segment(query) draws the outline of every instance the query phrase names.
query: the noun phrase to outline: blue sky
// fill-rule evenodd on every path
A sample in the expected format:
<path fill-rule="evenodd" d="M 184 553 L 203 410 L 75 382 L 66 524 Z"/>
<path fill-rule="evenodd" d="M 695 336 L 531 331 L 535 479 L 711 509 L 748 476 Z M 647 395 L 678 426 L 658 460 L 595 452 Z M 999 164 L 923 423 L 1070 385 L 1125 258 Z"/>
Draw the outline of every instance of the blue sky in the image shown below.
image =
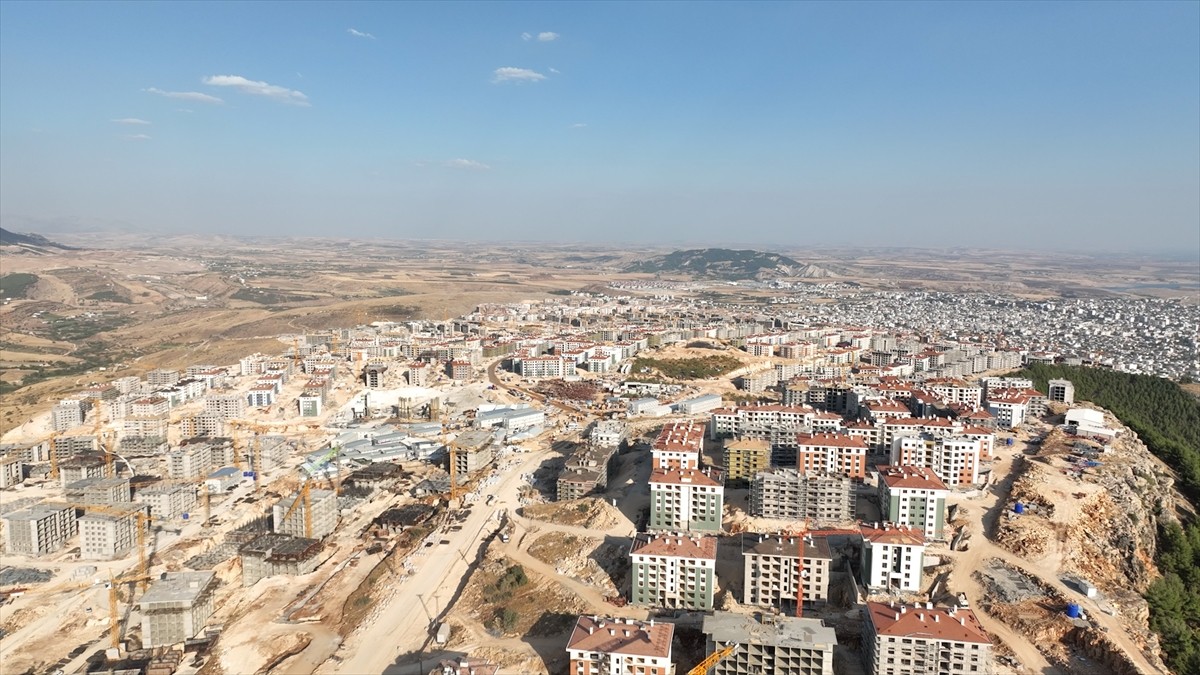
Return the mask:
<path fill-rule="evenodd" d="M 30 3 L 0 2 L 0 222 L 18 231 L 127 226 L 155 231 L 374 237 L 717 244 L 1044 247 L 1092 250 L 1200 250 L 1200 3 L 595 3 Z"/>

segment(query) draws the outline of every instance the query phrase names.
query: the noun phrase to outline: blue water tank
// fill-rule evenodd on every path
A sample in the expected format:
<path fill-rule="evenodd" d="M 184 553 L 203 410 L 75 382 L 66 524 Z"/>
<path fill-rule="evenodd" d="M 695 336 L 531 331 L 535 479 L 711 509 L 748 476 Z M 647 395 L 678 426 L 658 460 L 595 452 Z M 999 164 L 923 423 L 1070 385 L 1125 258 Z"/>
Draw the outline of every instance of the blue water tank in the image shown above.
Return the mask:
<path fill-rule="evenodd" d="M 1010 437 L 1006 439 L 1006 445 L 1010 446 L 1014 445 L 1015 439 L 1011 437 Z"/>
<path fill-rule="evenodd" d="M 1081 606 L 1076 603 L 1068 603 L 1066 611 L 1068 617 L 1074 619 L 1080 618 L 1082 613 Z"/>
<path fill-rule="evenodd" d="M 188 520 L 189 518 L 189 513 L 185 512 L 183 513 L 182 514 L 182 519 L 184 520 Z"/>
<path fill-rule="evenodd" d="M 1013 510 L 1016 514 L 1020 515 L 1024 513 L 1025 509 L 1023 504 L 1019 502 L 1014 504 Z"/>

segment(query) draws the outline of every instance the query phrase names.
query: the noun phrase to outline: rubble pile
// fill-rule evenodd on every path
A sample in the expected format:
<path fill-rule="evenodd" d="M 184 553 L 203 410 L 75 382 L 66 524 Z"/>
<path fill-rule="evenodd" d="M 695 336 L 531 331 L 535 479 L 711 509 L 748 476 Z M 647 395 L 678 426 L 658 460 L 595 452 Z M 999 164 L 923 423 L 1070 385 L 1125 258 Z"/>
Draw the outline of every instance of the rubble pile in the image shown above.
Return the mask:
<path fill-rule="evenodd" d="M 601 498 L 589 497 L 583 499 L 561 502 L 538 504 L 527 506 L 522 509 L 521 515 L 536 520 L 550 522 L 602 531 L 608 530 L 619 524 L 623 516 L 617 509 Z"/>

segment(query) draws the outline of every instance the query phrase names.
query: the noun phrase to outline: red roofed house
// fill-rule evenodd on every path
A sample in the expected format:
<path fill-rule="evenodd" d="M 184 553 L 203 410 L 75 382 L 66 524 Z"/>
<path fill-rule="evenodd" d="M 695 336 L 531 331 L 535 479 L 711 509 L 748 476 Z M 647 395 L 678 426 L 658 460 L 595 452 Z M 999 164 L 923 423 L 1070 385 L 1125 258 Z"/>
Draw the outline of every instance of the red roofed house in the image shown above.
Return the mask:
<path fill-rule="evenodd" d="M 580 616 L 566 646 L 570 661 L 568 673 L 572 675 L 591 675 L 615 673 L 636 673 L 640 675 L 673 675 L 674 669 L 671 660 L 671 652 L 674 624 L 647 622 L 629 619 Z"/>
<path fill-rule="evenodd" d="M 665 425 L 651 447 L 652 467 L 656 469 L 698 469 L 705 430 L 705 425 L 691 422 L 678 422 Z"/>
<path fill-rule="evenodd" d="M 866 463 L 867 445 L 861 437 L 844 434 L 821 433 L 811 434 L 800 433 L 796 435 L 797 441 L 796 457 L 798 470 L 807 473 L 830 473 L 843 475 L 861 481 L 866 476 Z"/>
<path fill-rule="evenodd" d="M 631 587 L 630 600 L 633 604 L 672 609 L 709 610 L 713 608 L 717 538 L 710 536 L 691 536 L 675 533 L 656 534 L 642 533 L 636 535 L 631 546 Z"/>
<path fill-rule="evenodd" d="M 991 639 L 971 610 L 962 608 L 935 608 L 930 604 L 905 605 L 868 602 L 864 609 L 863 643 L 866 649 L 866 660 L 873 675 L 910 675 L 918 663 L 921 672 L 987 675 L 992 672 Z"/>
<path fill-rule="evenodd" d="M 861 574 L 864 585 L 873 590 L 894 590 L 910 592 L 918 592 L 921 588 L 925 537 L 922 529 L 889 523 L 862 524 L 863 549 Z"/>
<path fill-rule="evenodd" d="M 880 502 L 884 518 L 889 521 L 921 528 L 928 539 L 942 539 L 945 519 L 945 503 L 950 491 L 931 469 L 924 467 L 902 466 L 881 466 L 879 486 Z"/>

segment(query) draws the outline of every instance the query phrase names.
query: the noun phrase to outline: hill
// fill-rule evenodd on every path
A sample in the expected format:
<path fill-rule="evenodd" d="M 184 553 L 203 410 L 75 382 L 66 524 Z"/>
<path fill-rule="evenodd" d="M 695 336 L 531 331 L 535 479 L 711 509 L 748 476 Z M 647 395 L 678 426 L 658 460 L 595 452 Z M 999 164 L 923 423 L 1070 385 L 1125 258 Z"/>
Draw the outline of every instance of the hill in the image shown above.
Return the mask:
<path fill-rule="evenodd" d="M 665 255 L 657 256 L 631 264 L 625 270 L 631 272 L 656 273 L 660 272 L 690 274 L 694 276 L 734 280 L 776 276 L 804 276 L 809 266 L 782 255 L 752 250 L 739 250 L 716 248 L 680 250 Z"/>
<path fill-rule="evenodd" d="M 0 246 L 16 246 L 24 248 L 32 248 L 40 250 L 49 249 L 72 250 L 77 250 L 76 248 L 55 242 L 37 234 L 29 233 L 20 233 L 12 232 L 0 227 Z"/>

